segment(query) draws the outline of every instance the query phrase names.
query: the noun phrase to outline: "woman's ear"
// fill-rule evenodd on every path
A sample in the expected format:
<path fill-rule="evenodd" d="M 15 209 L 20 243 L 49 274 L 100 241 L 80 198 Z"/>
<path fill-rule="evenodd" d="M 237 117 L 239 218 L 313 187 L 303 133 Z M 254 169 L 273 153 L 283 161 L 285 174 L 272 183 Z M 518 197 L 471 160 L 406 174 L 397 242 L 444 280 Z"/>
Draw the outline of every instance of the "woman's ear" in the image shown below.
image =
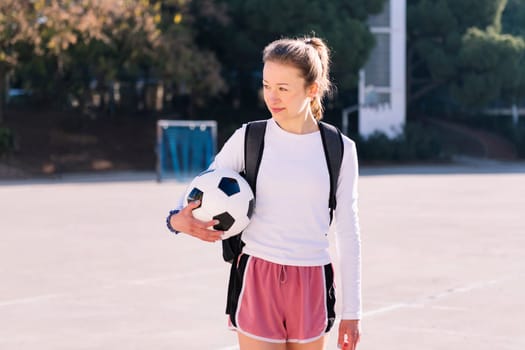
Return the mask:
<path fill-rule="evenodd" d="M 307 90 L 307 93 L 310 98 L 315 98 L 313 97 L 317 96 L 319 90 L 319 86 L 317 82 L 315 82 L 309 86 Z"/>

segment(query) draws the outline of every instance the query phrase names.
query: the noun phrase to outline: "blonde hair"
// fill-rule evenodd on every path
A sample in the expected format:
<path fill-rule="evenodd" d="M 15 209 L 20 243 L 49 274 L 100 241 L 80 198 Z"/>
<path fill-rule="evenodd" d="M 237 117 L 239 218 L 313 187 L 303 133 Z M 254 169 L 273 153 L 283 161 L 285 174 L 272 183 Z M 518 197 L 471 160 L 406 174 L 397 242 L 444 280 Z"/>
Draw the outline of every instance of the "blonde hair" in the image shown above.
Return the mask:
<path fill-rule="evenodd" d="M 315 37 L 306 37 L 299 39 L 295 39 L 285 38 L 274 41 L 267 45 L 263 51 L 263 63 L 269 61 L 292 65 L 300 70 L 305 81 L 307 87 L 314 83 L 318 83 L 318 93 L 310 102 L 312 112 L 316 120 L 322 119 L 323 115 L 323 108 L 322 101 L 325 96 L 331 92 L 331 84 L 329 77 L 330 52 L 326 44 L 322 39 Z"/>

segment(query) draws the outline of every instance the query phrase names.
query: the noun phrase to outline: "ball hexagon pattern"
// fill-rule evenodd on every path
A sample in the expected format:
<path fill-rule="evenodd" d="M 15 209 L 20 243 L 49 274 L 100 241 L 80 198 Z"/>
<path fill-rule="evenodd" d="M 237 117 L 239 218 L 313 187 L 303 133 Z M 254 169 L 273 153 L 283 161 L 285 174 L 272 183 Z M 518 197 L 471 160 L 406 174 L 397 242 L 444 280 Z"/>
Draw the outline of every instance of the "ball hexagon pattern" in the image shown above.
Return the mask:
<path fill-rule="evenodd" d="M 249 223 L 253 213 L 255 201 L 253 193 L 249 185 L 244 178 L 234 171 L 230 169 L 220 168 L 221 169 L 208 170 L 203 172 L 195 177 L 188 186 L 185 197 L 187 203 L 196 200 L 200 200 L 201 205 L 193 210 L 193 216 L 198 219 L 204 221 L 208 221 L 214 219 L 219 220 L 219 224 L 215 225 L 213 229 L 224 231 L 223 239 L 236 235 L 242 232 Z"/>

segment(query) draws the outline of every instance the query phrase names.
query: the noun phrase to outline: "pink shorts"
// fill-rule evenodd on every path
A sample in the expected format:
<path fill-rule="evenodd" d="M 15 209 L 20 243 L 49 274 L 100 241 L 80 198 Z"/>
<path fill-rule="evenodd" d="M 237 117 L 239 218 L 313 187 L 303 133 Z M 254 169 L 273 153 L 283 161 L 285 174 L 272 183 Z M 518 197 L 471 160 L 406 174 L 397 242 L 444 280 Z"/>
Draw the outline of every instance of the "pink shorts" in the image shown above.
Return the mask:
<path fill-rule="evenodd" d="M 333 325 L 335 318 L 335 290 L 332 265 L 318 266 L 297 266 L 281 265 L 244 254 L 239 258 L 237 266 L 233 266 L 228 295 L 228 305 L 227 310 L 230 326 L 246 335 L 259 340 L 278 343 L 292 342 L 303 343 L 314 341 L 327 333 Z"/>

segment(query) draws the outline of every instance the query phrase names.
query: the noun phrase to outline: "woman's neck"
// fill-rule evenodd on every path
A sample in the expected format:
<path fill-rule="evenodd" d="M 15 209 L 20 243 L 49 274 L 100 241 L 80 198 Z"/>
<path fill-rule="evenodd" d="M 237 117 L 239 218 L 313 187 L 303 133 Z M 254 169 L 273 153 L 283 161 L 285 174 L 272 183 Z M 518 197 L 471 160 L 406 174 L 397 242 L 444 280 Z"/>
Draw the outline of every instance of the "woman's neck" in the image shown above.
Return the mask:
<path fill-rule="evenodd" d="M 278 120 L 274 119 L 280 128 L 288 132 L 296 134 L 307 134 L 315 132 L 319 130 L 317 122 L 313 116 L 307 116 L 303 118 L 290 119 L 284 120 Z"/>

